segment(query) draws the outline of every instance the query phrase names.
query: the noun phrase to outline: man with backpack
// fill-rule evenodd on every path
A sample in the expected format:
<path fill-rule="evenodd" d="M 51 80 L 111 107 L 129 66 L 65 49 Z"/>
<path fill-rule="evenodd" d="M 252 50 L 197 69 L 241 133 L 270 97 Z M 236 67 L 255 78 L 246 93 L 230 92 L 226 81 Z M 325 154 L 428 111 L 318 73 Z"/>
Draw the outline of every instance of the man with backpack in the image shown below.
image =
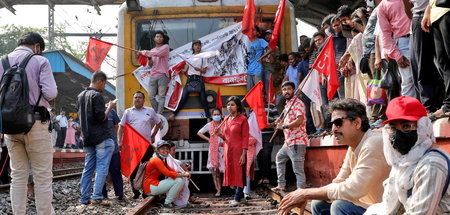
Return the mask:
<path fill-rule="evenodd" d="M 372 206 L 366 211 L 366 214 L 398 214 L 399 210 L 405 209 L 403 214 L 450 214 L 450 207 L 449 172 L 450 162 L 448 154 L 438 147 L 433 132 L 433 126 L 430 120 L 427 116 L 427 112 L 424 106 L 415 98 L 405 96 L 401 96 L 394 99 L 388 104 L 386 112 L 388 120 L 382 123 L 387 125 L 383 128 L 384 155 L 388 164 L 392 167 L 389 178 L 384 183 L 384 187 L 383 202 Z"/>
<path fill-rule="evenodd" d="M 6 56 L 2 57 L 0 69 L 1 81 L 0 86 L 1 133 L 5 134 L 6 143 L 9 152 L 12 182 L 10 192 L 13 214 L 26 214 L 27 197 L 27 183 L 30 167 L 34 175 L 36 206 L 37 214 L 48 215 L 55 214 L 52 204 L 52 180 L 53 148 L 49 131 L 49 125 L 50 115 L 47 110 L 50 106 L 49 102 L 57 96 L 57 88 L 49 61 L 44 57 L 40 56 L 45 48 L 44 39 L 36 32 L 27 32 L 19 38 L 17 48 Z"/>

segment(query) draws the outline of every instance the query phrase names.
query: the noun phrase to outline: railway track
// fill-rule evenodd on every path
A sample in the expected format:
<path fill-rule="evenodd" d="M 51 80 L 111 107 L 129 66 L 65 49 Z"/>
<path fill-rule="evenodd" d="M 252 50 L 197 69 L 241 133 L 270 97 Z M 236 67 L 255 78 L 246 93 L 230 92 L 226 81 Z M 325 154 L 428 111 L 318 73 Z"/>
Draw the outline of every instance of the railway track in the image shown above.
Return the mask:
<path fill-rule="evenodd" d="M 252 198 L 236 207 L 231 207 L 229 204 L 233 198 L 232 196 L 220 197 L 214 197 L 213 194 L 198 194 L 198 199 L 204 202 L 199 205 L 191 205 L 185 208 L 173 209 L 163 208 L 158 197 L 150 197 L 146 199 L 139 205 L 127 213 L 127 215 L 151 215 L 155 214 L 168 215 L 175 215 L 190 214 L 194 215 L 207 214 L 211 215 L 216 214 L 238 215 L 267 214 L 278 214 L 277 205 L 285 194 L 283 193 L 276 193 L 271 190 L 271 186 L 261 186 L 256 189 Z M 300 209 L 296 208 L 292 210 L 292 214 L 300 214 Z M 308 206 L 305 213 L 305 215 L 311 214 Z"/>
<path fill-rule="evenodd" d="M 63 169 L 53 170 L 53 181 L 65 180 L 68 179 L 72 178 L 81 177 L 83 169 L 83 167 L 75 167 L 77 168 L 73 168 Z M 10 185 L 8 184 L 3 184 L 5 185 L 0 185 L 0 192 L 5 192 L 9 191 Z"/>

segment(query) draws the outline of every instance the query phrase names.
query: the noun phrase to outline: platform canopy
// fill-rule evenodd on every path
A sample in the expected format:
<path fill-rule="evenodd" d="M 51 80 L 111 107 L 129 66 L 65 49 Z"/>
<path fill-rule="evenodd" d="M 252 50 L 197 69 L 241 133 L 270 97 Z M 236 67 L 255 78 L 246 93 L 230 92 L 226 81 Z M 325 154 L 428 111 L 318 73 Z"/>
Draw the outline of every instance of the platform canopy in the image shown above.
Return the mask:
<path fill-rule="evenodd" d="M 79 93 L 89 86 L 91 77 L 93 72 L 88 66 L 77 58 L 62 50 L 58 50 L 56 51 L 52 51 L 44 52 L 43 56 L 47 58 L 50 62 L 54 77 L 56 81 L 58 90 L 58 95 L 56 99 L 51 102 L 52 107 L 56 108 L 58 112 L 63 108 L 67 112 L 76 113 L 76 100 Z M 108 82 L 103 93 L 106 102 L 115 99 L 115 86 Z"/>

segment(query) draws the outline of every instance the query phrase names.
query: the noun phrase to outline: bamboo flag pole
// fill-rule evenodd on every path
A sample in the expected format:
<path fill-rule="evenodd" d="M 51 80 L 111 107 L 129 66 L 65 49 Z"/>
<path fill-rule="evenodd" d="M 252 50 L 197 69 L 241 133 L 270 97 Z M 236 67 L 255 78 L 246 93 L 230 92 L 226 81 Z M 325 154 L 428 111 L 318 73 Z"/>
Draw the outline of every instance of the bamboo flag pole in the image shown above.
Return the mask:
<path fill-rule="evenodd" d="M 197 186 L 191 178 L 189 178 L 189 180 L 194 186 L 199 192 L 200 190 L 198 186 Z"/>

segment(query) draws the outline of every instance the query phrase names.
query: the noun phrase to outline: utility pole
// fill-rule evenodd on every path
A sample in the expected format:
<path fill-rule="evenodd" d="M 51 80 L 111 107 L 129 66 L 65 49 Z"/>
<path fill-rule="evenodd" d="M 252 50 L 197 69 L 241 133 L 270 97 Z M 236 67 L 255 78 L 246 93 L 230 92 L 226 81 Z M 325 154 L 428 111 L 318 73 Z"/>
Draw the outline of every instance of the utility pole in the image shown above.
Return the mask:
<path fill-rule="evenodd" d="M 48 4 L 48 30 L 49 46 L 48 50 L 52 50 L 55 48 L 54 43 L 55 39 L 54 24 L 54 5 Z"/>

